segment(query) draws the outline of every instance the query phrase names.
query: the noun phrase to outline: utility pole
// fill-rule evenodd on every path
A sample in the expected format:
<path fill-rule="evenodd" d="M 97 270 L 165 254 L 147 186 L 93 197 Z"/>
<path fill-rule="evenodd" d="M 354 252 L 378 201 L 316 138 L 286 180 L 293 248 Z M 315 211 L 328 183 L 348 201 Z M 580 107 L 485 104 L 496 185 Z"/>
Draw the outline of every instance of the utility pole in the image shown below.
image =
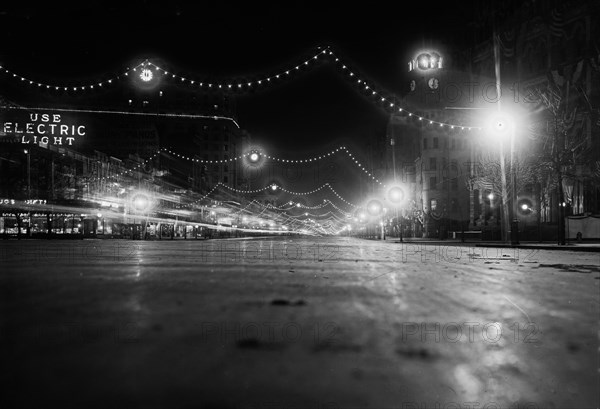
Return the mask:
<path fill-rule="evenodd" d="M 512 213 L 511 240 L 512 245 L 519 245 L 518 230 L 517 193 L 517 174 L 515 155 L 515 130 L 514 123 L 511 127 L 511 172 L 512 192 L 511 203 Z"/>
<path fill-rule="evenodd" d="M 555 164 L 556 162 L 558 189 L 557 195 L 558 213 L 557 211 L 558 218 L 557 222 L 558 238 L 558 245 L 566 245 L 565 241 L 564 208 L 564 194 L 562 180 L 562 167 L 560 157 L 560 149 L 564 149 L 564 132 L 558 130 L 558 119 L 555 114 L 554 144 Z"/>
<path fill-rule="evenodd" d="M 390 143 L 392 147 L 392 158 L 393 176 L 394 184 L 398 183 L 397 182 L 396 170 L 395 155 L 395 141 L 394 124 L 393 122 L 394 118 L 394 114 L 391 114 L 390 123 L 391 130 L 391 134 Z M 398 225 L 400 241 L 401 242 L 403 241 L 402 234 L 402 225 L 399 221 L 398 212 L 397 206 L 394 207 L 395 216 L 395 220 L 394 225 Z"/>

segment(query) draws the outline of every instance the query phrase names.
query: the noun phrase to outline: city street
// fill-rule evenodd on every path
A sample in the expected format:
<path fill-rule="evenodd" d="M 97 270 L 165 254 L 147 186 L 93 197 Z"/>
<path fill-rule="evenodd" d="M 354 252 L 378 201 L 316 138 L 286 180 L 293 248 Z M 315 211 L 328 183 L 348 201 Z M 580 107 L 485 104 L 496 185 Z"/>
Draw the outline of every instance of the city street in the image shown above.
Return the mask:
<path fill-rule="evenodd" d="M 600 253 L 402 243 L 342 237 L 300 238 L 290 236 L 252 239 L 147 241 L 115 240 L 0 240 L 0 339 L 2 360 L 0 407 L 123 408 L 317 408 L 598 408 L 600 283 Z"/>

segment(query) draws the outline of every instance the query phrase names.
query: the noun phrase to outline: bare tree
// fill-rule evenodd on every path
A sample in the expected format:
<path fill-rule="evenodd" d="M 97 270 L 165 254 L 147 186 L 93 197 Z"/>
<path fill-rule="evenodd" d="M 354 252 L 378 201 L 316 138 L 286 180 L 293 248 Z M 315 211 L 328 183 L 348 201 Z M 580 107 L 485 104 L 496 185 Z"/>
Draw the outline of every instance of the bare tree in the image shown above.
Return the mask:
<path fill-rule="evenodd" d="M 577 171 L 578 167 L 592 165 L 594 160 L 593 154 L 587 147 L 583 124 L 590 116 L 594 110 L 584 89 L 580 84 L 581 75 L 584 67 L 584 59 L 565 72 L 564 76 L 559 75 L 556 71 L 549 72 L 547 76 L 548 80 L 545 85 L 530 89 L 530 98 L 539 103 L 541 110 L 541 118 L 538 124 L 538 129 L 534 136 L 538 136 L 542 142 L 536 167 L 536 173 L 539 185 L 541 189 L 542 202 L 546 205 L 552 191 L 556 191 L 558 195 L 557 208 L 559 235 L 559 244 L 565 244 L 564 209 L 563 202 L 569 201 L 564 192 L 564 183 L 566 179 L 580 180 L 594 176 L 593 166 L 582 174 Z"/>

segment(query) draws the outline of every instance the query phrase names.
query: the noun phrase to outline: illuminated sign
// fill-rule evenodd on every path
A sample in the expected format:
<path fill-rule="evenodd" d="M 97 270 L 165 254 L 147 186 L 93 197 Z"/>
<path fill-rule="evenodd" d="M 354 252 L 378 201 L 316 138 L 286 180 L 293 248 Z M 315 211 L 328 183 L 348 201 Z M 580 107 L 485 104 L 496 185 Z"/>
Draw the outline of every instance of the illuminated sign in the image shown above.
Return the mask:
<path fill-rule="evenodd" d="M 4 205 L 25 204 L 47 204 L 47 201 L 43 199 L 29 199 L 21 201 L 13 199 L 1 198 L 0 199 L 0 205 Z"/>
<path fill-rule="evenodd" d="M 408 64 L 409 68 L 409 72 L 414 70 L 425 71 L 437 69 L 441 69 L 443 66 L 443 58 L 438 52 L 434 51 L 424 51 L 418 53 Z"/>
<path fill-rule="evenodd" d="M 86 129 L 85 125 L 70 124 L 62 122 L 61 114 L 50 114 L 46 113 L 42 114 L 34 113 L 30 113 L 27 122 L 3 122 L 1 129 L 5 135 L 11 135 L 20 138 L 22 144 L 57 145 L 72 145 L 76 138 L 86 135 Z"/>

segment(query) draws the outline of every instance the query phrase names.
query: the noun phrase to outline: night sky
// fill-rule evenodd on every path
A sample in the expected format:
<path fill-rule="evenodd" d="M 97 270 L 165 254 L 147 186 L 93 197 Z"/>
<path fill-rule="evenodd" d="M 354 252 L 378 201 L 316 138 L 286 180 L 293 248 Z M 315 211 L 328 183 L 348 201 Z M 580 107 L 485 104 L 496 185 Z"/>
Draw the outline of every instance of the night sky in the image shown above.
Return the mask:
<path fill-rule="evenodd" d="M 386 2 L 221 2 L 108 2 L 85 2 L 2 5 L 0 9 L 1 63 L 13 71 L 39 81 L 58 82 L 91 79 L 137 64 L 146 58 L 153 60 L 159 59 L 180 72 L 217 78 L 262 77 L 294 65 L 317 52 L 317 47 L 330 46 L 367 79 L 400 96 L 406 90 L 406 64 L 413 51 L 423 44 L 460 37 L 467 30 L 472 11 L 468 1 L 442 7 L 430 3 L 420 2 L 390 4 Z M 346 143 L 364 146 L 365 141 L 385 133 L 387 113 L 342 77 L 333 63 L 328 63 L 258 92 L 238 97 L 237 112 L 240 126 L 250 132 L 257 141 L 280 153 L 317 153 L 328 147 Z"/>

